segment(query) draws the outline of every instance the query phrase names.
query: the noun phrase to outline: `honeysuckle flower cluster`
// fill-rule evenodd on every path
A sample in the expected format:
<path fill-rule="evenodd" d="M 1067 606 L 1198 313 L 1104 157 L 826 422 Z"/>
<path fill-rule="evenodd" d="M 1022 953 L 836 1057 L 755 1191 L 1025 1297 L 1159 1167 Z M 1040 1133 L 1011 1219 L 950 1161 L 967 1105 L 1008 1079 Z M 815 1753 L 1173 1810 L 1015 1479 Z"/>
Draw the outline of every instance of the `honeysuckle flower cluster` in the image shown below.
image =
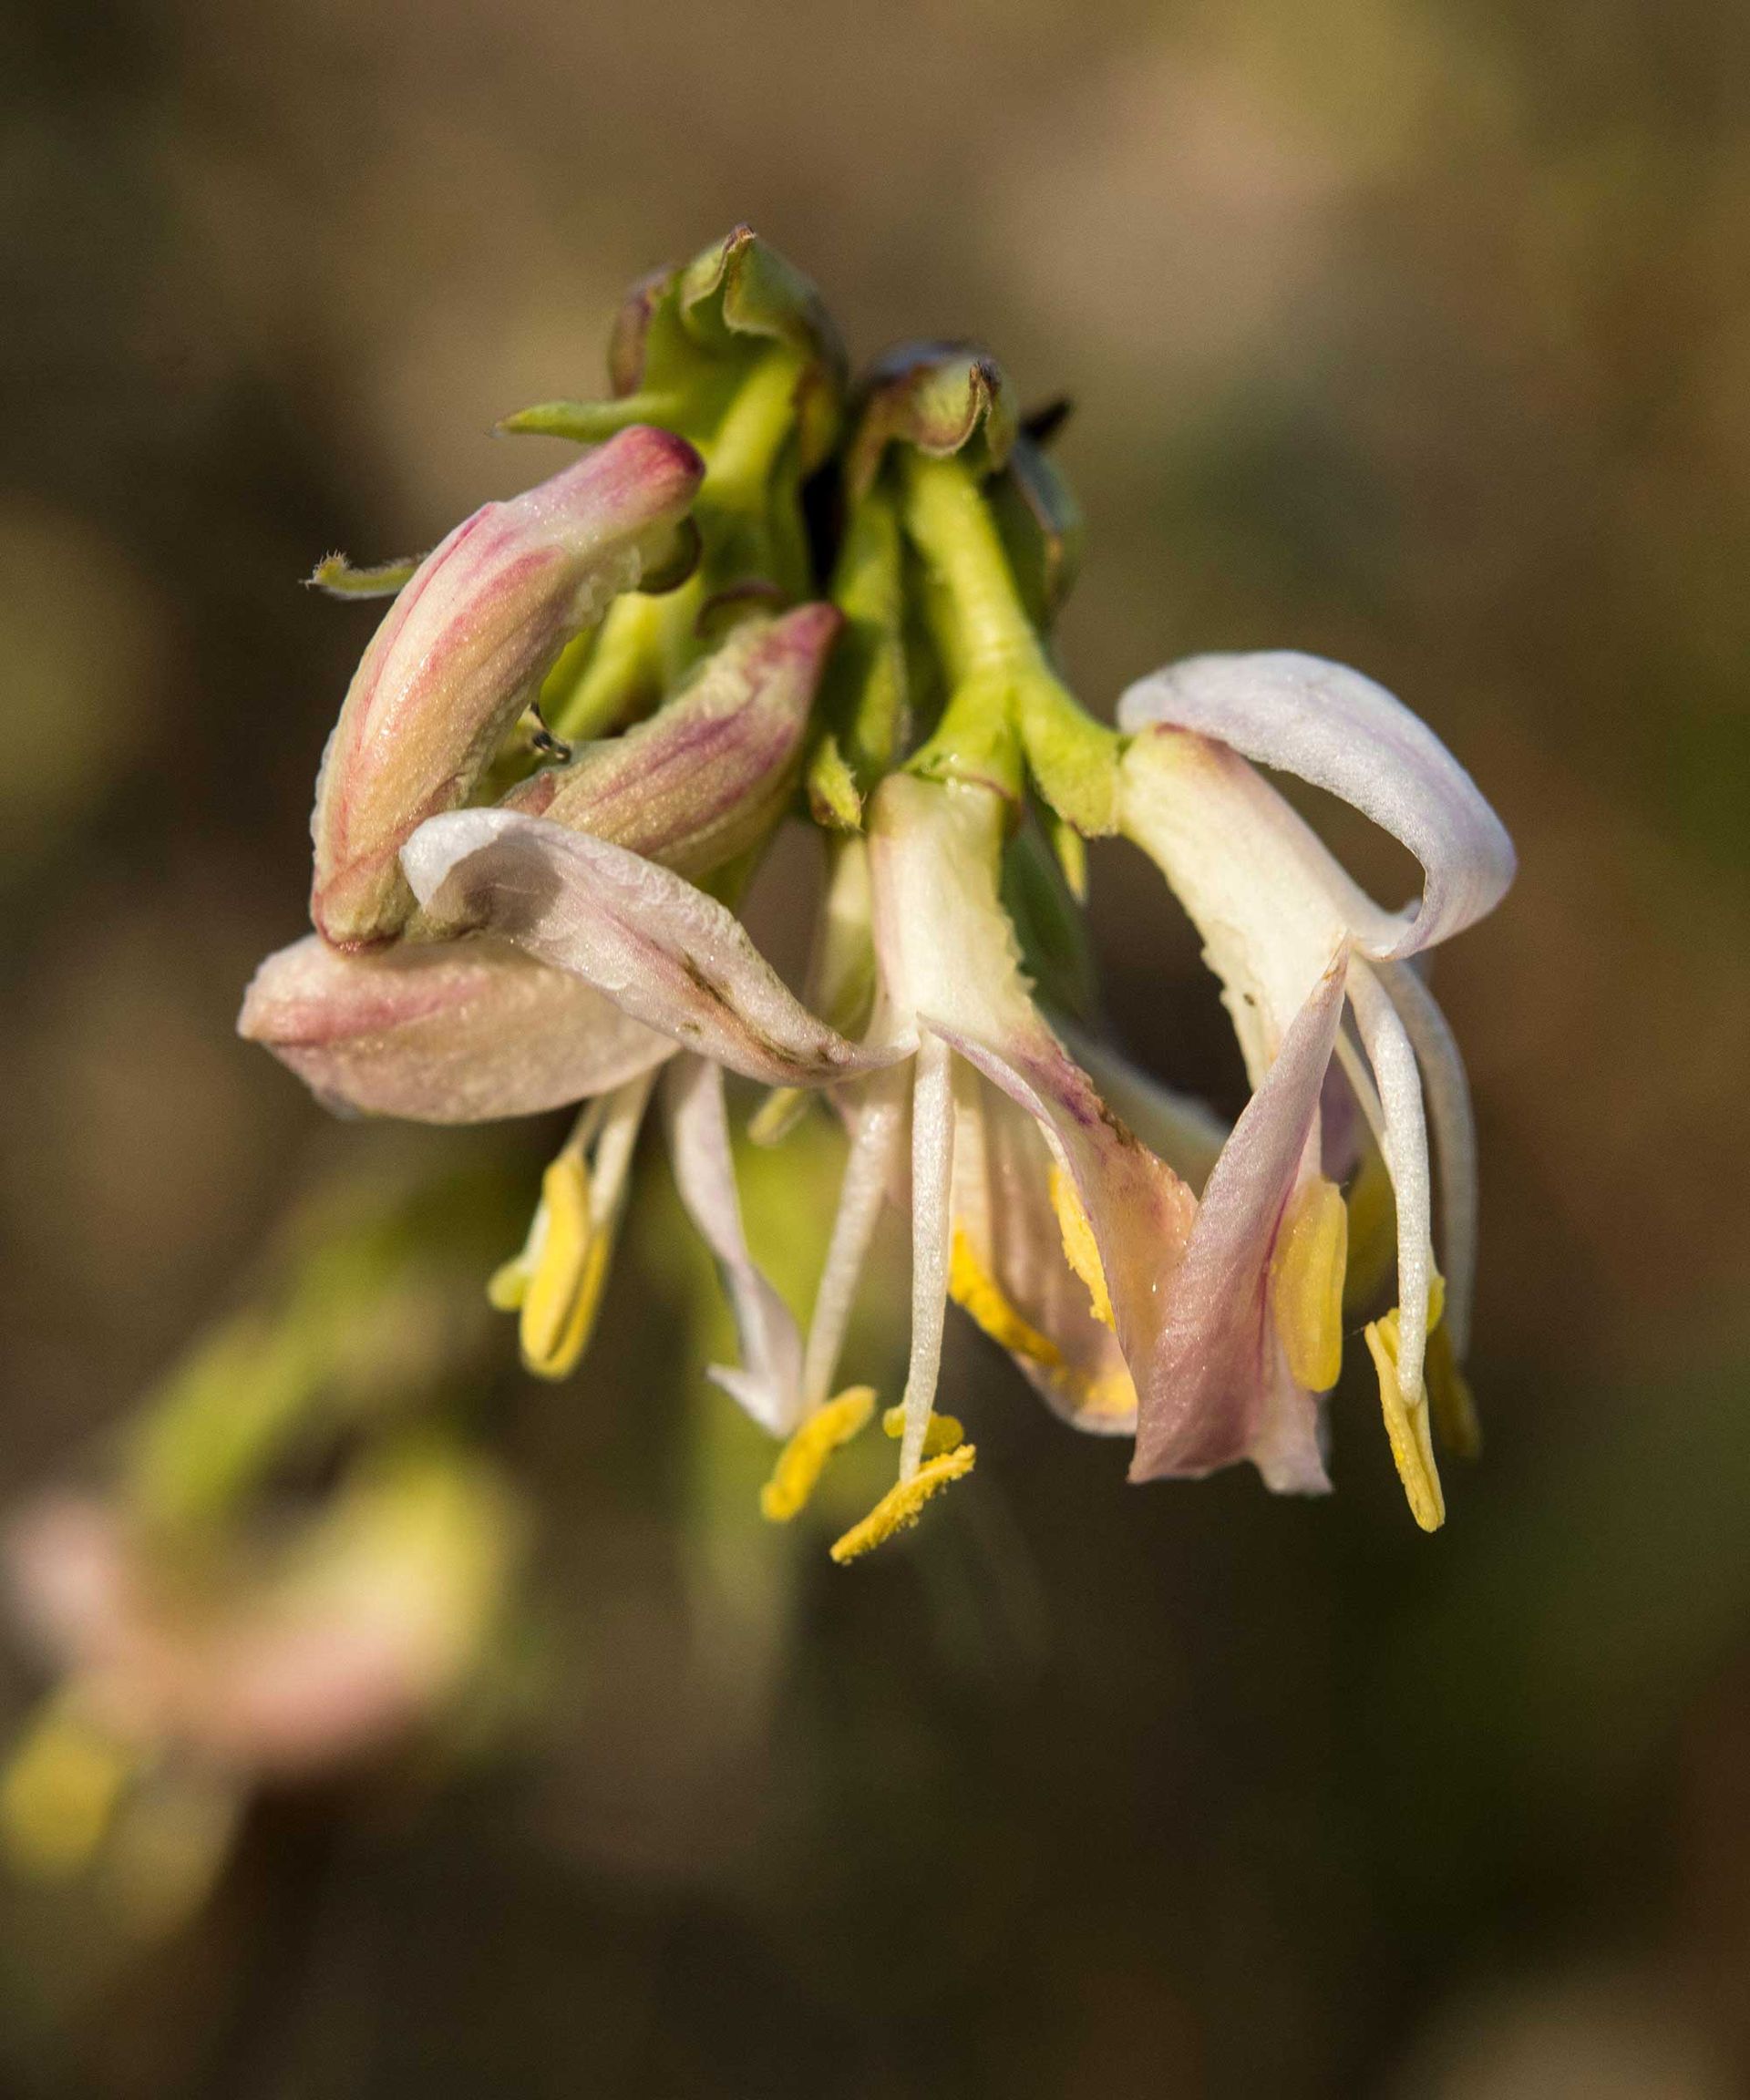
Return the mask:
<path fill-rule="evenodd" d="M 639 285 L 614 326 L 606 399 L 544 404 L 504 426 L 575 439 L 582 457 L 525 496 L 479 510 L 417 564 L 371 571 L 332 560 L 316 579 L 343 592 L 396 592 L 345 699 L 317 782 L 311 936 L 267 959 L 249 990 L 240 1024 L 337 1108 L 435 1122 L 478 1122 L 579 1104 L 578 1122 L 546 1173 L 525 1243 L 489 1280 L 533 1372 L 564 1377 L 581 1360 L 605 1282 L 640 1126 L 658 1096 L 678 1188 L 730 1297 L 741 1361 L 712 1374 L 781 1446 L 762 1505 L 778 1521 L 798 1512 L 832 1452 L 872 1419 L 878 1395 L 836 1381 L 859 1277 L 883 1205 L 910 1210 L 912 1282 L 909 1374 L 883 1422 L 899 1445 L 895 1487 L 831 1551 L 847 1560 L 889 1536 L 975 1461 L 960 1423 L 936 1408 L 946 1305 L 962 1306 L 1073 1426 L 1134 1438 L 1133 1480 L 1199 1475 L 1246 1459 L 1279 1491 L 1328 1487 L 1325 1400 L 1341 1369 L 1345 1301 L 1370 1288 L 1381 1224 L 1395 1215 L 1395 1301 L 1364 1327 L 1393 1453 L 1417 1522 L 1443 1520 L 1434 1432 L 1460 1452 L 1476 1441 L 1464 1364 L 1476 1252 L 1476 1151 L 1463 1067 L 1418 960 L 1495 906 L 1513 877 L 1511 844 L 1469 777 L 1417 717 L 1361 674 L 1294 653 L 1196 657 L 1138 680 L 1105 726 L 1065 687 L 1049 639 L 1080 551 L 1078 514 L 1045 448 L 1055 417 L 1023 419 L 1000 365 L 965 345 L 922 343 L 889 355 L 855 383 L 813 288 L 744 228 L 690 264 Z M 1086 838 L 1117 833 L 1149 855 L 1198 927 L 1242 1049 L 1252 1096 L 1231 1130 L 1126 1065 L 1093 1028 L 1079 915 Z M 741 1227 L 724 1074 L 767 1087 L 753 1132 L 774 1144 L 812 1096 L 829 1100 L 849 1137 L 841 1195 L 806 1331 L 756 1265 Z M 828 877 L 807 996 L 795 997 L 753 945 L 735 909 L 777 826 L 794 816 L 824 832 Z M 1287 771 L 1345 799 L 1404 842 L 1426 870 L 1419 906 L 1386 911 L 1355 884 L 1259 767 Z"/>

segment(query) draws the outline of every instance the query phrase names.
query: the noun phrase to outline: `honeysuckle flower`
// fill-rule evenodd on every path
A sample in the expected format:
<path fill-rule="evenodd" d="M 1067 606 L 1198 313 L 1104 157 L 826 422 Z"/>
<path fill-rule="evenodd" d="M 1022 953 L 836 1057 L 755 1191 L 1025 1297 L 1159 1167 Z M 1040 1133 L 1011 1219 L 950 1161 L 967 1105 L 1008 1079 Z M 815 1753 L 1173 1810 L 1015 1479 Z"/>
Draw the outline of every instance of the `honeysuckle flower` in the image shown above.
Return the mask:
<path fill-rule="evenodd" d="M 1148 1381 L 1167 1287 L 1189 1230 L 1196 1202 L 1184 1180 L 1120 1121 L 1034 1004 L 997 884 L 1009 805 L 993 788 L 962 779 L 933 780 L 901 772 L 887 777 L 870 804 L 869 846 L 881 994 L 873 1037 L 916 1042 L 909 1068 L 872 1079 L 856 1113 L 849 1161 L 806 1349 L 800 1443 L 811 1466 L 818 1441 L 841 1441 L 843 1403 L 827 1400 L 855 1285 L 882 1201 L 901 1173 L 909 1089 L 913 1314 L 906 1386 L 895 1424 L 901 1432 L 900 1482 L 866 1521 L 835 1545 L 834 1558 L 851 1559 L 913 1518 L 924 1499 L 974 1462 L 956 1426 L 932 1427 L 946 1304 L 953 1297 L 1014 1356 L 1062 1415 L 1084 1427 L 1122 1432 L 1136 1420 L 1137 1384 Z M 788 1453 L 773 1485 L 778 1490 L 790 1468 Z M 782 1487 L 783 1515 L 797 1498 Z"/>
<path fill-rule="evenodd" d="M 1327 1486 L 1317 1395 L 1336 1382 L 1346 1234 L 1343 1199 L 1321 1167 L 1320 1100 L 1333 1054 L 1374 1124 L 1393 1188 L 1397 1217 L 1397 1309 L 1367 1329 L 1395 1455 L 1417 1522 L 1433 1529 L 1445 1513 L 1428 1430 L 1425 1368 L 1451 1401 L 1467 1336 L 1476 1231 L 1474 1141 L 1464 1071 L 1451 1035 L 1411 959 L 1475 922 L 1500 901 L 1515 872 L 1511 841 L 1474 784 L 1433 733 L 1380 685 L 1346 668 L 1301 654 L 1196 657 L 1134 685 L 1119 703 L 1119 726 L 1135 736 L 1122 764 L 1123 829 L 1157 860 L 1199 930 L 1230 1008 L 1254 1092 L 1207 1185 L 1163 1333 L 1163 1382 L 1143 1397 L 1133 1477 L 1199 1473 L 1250 1457 L 1272 1487 L 1312 1491 Z M 1250 760 L 1282 768 L 1344 798 L 1395 836 L 1423 864 L 1426 886 L 1417 909 L 1388 912 L 1365 895 Z M 1443 1281 L 1436 1268 L 1427 1123 L 1431 1116 L 1440 1156 Z M 1345 1006 L 1353 1012 L 1364 1063 L 1341 1032 Z"/>
<path fill-rule="evenodd" d="M 324 759 L 316 789 L 312 915 L 318 931 L 334 944 L 359 945 L 389 938 L 405 921 L 412 906 L 396 862 L 400 846 L 425 817 L 465 802 L 499 744 L 569 642 L 597 621 L 615 596 L 634 587 L 667 552 L 703 479 L 704 465 L 689 443 L 671 432 L 643 426 L 629 428 L 548 481 L 507 502 L 488 504 L 456 528 L 402 588 L 359 664 Z"/>

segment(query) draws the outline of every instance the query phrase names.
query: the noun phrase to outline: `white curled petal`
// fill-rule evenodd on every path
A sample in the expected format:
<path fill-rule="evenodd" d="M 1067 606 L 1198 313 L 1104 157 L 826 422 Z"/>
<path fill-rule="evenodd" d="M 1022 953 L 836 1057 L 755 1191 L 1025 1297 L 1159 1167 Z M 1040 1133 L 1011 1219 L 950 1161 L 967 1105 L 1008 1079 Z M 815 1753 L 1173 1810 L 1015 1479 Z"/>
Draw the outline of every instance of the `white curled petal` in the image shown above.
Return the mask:
<path fill-rule="evenodd" d="M 1218 740 L 1250 759 L 1298 776 L 1344 798 L 1397 838 L 1422 863 L 1426 880 L 1421 907 L 1390 945 L 1367 949 L 1385 957 L 1404 957 L 1455 934 L 1495 908 L 1513 880 L 1516 856 L 1506 830 L 1465 769 L 1426 726 L 1385 688 L 1353 669 L 1296 652 L 1198 655 L 1133 684 L 1119 702 L 1117 723 L 1127 733 L 1166 724 Z"/>
<path fill-rule="evenodd" d="M 1271 1260 L 1282 1218 L 1302 1169 L 1343 1009 L 1345 959 L 1340 954 L 1331 964 L 1283 1037 L 1281 1051 L 1249 1103 L 1209 1178 L 1171 1297 L 1158 1359 L 1159 1377 L 1143 1395 L 1132 1479 L 1201 1474 L 1251 1456 L 1275 1488 L 1317 1492 L 1327 1486 L 1319 1438 L 1317 1403 L 1290 1380 L 1269 1304 Z"/>
<path fill-rule="evenodd" d="M 1423 1094 L 1415 1050 L 1403 1020 L 1369 965 L 1356 957 L 1351 963 L 1349 991 L 1362 1040 L 1377 1083 L 1385 1120 L 1384 1150 L 1393 1186 L 1397 1218 L 1399 1328 L 1397 1359 L 1398 1380 L 1406 1402 L 1413 1405 L 1422 1394 L 1429 1295 L 1434 1271 L 1431 1234 L 1431 1177 Z"/>
<path fill-rule="evenodd" d="M 683 1057 L 673 1063 L 664 1081 L 664 1106 L 673 1167 L 683 1203 L 715 1258 L 735 1318 L 742 1362 L 739 1369 L 712 1366 L 708 1374 L 761 1426 L 776 1436 L 788 1436 L 802 1417 L 801 1341 L 795 1321 L 779 1294 L 754 1261 L 746 1240 L 726 1110 L 722 1068 L 702 1058 Z"/>
<path fill-rule="evenodd" d="M 1446 1282 L 1445 1323 L 1459 1362 L 1467 1353 L 1474 1295 L 1478 1213 L 1478 1181 L 1475 1121 L 1467 1077 L 1457 1043 L 1442 1010 L 1418 972 L 1405 964 L 1378 964 L 1376 970 L 1409 1035 L 1421 1068 L 1437 1168 L 1440 1258 Z"/>
<path fill-rule="evenodd" d="M 732 912 L 675 874 L 606 840 L 509 810 L 479 808 L 433 818 L 403 848 L 402 864 L 419 901 L 441 923 L 488 930 L 533 955 L 596 986 L 624 1012 L 699 1054 L 769 1085 L 824 1085 L 894 1060 L 904 1046 L 872 1048 L 852 1044 L 806 1010 L 759 953 Z"/>
<path fill-rule="evenodd" d="M 1369 948 L 1390 945 L 1403 930 L 1404 919 L 1383 911 L 1354 882 L 1273 784 L 1239 754 L 1194 732 L 1162 726 L 1134 739 L 1121 764 L 1122 828 L 1158 864 L 1202 938 L 1205 961 L 1220 980 L 1252 1086 L 1261 1083 L 1287 1029 L 1319 981 L 1339 942 L 1359 937 Z"/>

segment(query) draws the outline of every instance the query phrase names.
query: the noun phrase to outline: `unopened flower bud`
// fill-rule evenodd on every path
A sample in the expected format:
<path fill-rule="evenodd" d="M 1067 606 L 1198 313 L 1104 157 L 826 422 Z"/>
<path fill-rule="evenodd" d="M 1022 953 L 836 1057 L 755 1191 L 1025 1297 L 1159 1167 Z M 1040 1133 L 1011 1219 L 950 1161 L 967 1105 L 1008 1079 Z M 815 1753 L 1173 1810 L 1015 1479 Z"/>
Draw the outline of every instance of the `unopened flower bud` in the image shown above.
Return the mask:
<path fill-rule="evenodd" d="M 462 805 L 492 754 L 565 645 L 665 554 L 699 485 L 704 467 L 690 444 L 670 433 L 643 426 L 628 429 L 550 480 L 511 500 L 482 507 L 426 559 L 401 593 L 360 662 L 324 759 L 313 822 L 315 854 L 311 914 L 321 934 L 335 944 L 356 948 L 392 936 L 413 909 L 396 859 L 401 845 L 425 818 Z"/>
<path fill-rule="evenodd" d="M 777 620 L 745 622 L 696 671 L 690 684 L 655 716 L 622 736 L 585 750 L 570 764 L 536 774 L 509 793 L 503 806 L 608 839 L 695 880 L 735 859 L 765 834 L 794 783 L 795 767 L 823 667 L 844 623 L 832 605 L 811 602 Z"/>

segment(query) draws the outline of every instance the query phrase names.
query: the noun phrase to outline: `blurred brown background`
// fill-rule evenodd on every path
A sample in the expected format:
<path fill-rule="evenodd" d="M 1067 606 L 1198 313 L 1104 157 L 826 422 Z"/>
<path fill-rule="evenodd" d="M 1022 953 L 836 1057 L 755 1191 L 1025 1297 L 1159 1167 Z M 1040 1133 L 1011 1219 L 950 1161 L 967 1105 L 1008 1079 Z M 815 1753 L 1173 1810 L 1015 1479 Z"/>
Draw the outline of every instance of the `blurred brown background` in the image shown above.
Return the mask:
<path fill-rule="evenodd" d="M 1298 645 L 1358 663 L 1424 711 L 1496 799 L 1522 849 L 1519 888 L 1439 971 L 1477 1086 L 1487 1177 L 1476 1379 L 1489 1445 L 1433 1541 L 1409 1524 L 1364 1381 L 1338 1394 L 1336 1498 L 1276 1504 L 1250 1477 L 1129 1491 L 1118 1451 L 1058 1429 L 976 1335 L 955 1329 L 947 1386 L 978 1431 L 980 1472 L 909 1549 L 840 1573 L 819 1549 L 715 1512 L 711 1483 L 746 1463 L 673 1335 L 664 1169 L 651 1172 L 599 1352 L 573 1386 L 506 1394 L 493 1435 L 536 1498 L 542 1693 L 493 1755 L 266 1805 L 206 1921 L 153 1948 L 113 1947 L 78 1910 L 14 1889 L 0 1901 L 0 2074 L 22 2095 L 505 2095 L 1714 2096 L 1750 2089 L 1750 1392 L 1746 642 L 1750 633 L 1750 13 L 1728 0 L 1220 0 L 1169 5 L 890 0 L 883 6 L 384 0 L 11 0 L 1 21 L 0 822 L 4 878 L 0 1218 L 8 1497 L 77 1464 L 232 1285 L 295 1190 L 377 1135 L 336 1129 L 230 1027 L 249 968 L 303 923 L 310 782 L 369 613 L 317 602 L 296 582 L 332 546 L 368 558 L 429 546 L 462 510 L 549 472 L 561 455 L 487 435 L 524 400 L 592 390 L 619 287 L 747 219 L 819 281 L 860 357 L 906 333 L 977 335 L 1034 396 L 1076 396 L 1061 452 L 1090 518 L 1090 561 L 1064 634 L 1071 673 L 1101 709 L 1129 675 L 1199 648 Z M 1099 853 L 1095 906 L 1115 1020 L 1138 1056 L 1234 1107 L 1239 1071 L 1189 938 L 1138 859 Z M 0 1684 L 15 1712 L 38 1681 L 12 1655 Z M 1400 871 L 1348 831 L 1362 869 Z"/>

